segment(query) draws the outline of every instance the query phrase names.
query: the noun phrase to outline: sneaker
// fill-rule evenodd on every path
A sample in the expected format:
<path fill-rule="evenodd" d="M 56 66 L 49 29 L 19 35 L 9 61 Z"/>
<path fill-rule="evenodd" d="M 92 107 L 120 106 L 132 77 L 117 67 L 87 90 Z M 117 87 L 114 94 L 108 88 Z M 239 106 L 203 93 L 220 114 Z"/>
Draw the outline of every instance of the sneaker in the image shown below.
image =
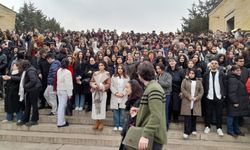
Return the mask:
<path fill-rule="evenodd" d="M 205 135 L 206 134 L 210 133 L 210 128 L 208 127 L 206 127 L 204 131 Z"/>
<path fill-rule="evenodd" d="M 83 110 L 83 107 L 79 107 L 78 110 L 81 111 Z"/>
<path fill-rule="evenodd" d="M 198 132 L 194 131 L 193 130 L 192 135 L 197 135 L 197 133 Z"/>
<path fill-rule="evenodd" d="M 51 112 L 47 115 L 50 116 L 54 116 L 56 115 L 52 112 Z"/>
<path fill-rule="evenodd" d="M 219 136 L 224 136 L 224 134 L 221 128 L 219 128 L 218 127 L 217 132 Z"/>
<path fill-rule="evenodd" d="M 114 126 L 113 131 L 118 131 L 118 129 L 119 128 L 115 127 Z"/>
<path fill-rule="evenodd" d="M 16 123 L 17 126 L 21 126 L 25 124 L 27 122 L 20 121 Z"/>
<path fill-rule="evenodd" d="M 119 127 L 118 130 L 121 131 L 124 129 L 121 127 Z"/>
<path fill-rule="evenodd" d="M 6 119 L 1 121 L 3 123 L 10 123 L 13 122 Z"/>
<path fill-rule="evenodd" d="M 235 138 L 239 137 L 238 136 L 237 134 L 228 132 L 227 134 Z"/>
<path fill-rule="evenodd" d="M 33 126 L 34 125 L 38 125 L 38 122 L 36 121 L 29 121 L 31 122 L 27 122 L 25 125 L 29 127 Z"/>
<path fill-rule="evenodd" d="M 183 139 L 188 139 L 188 135 L 184 133 L 183 135 Z"/>
<path fill-rule="evenodd" d="M 241 132 L 235 133 L 235 134 L 239 136 L 245 136 L 245 133 L 244 133 L 240 131 Z"/>
<path fill-rule="evenodd" d="M 79 110 L 79 107 L 75 107 L 75 110 Z"/>
<path fill-rule="evenodd" d="M 64 125 L 58 125 L 57 127 L 59 128 L 69 126 L 69 123 L 66 121 Z"/>

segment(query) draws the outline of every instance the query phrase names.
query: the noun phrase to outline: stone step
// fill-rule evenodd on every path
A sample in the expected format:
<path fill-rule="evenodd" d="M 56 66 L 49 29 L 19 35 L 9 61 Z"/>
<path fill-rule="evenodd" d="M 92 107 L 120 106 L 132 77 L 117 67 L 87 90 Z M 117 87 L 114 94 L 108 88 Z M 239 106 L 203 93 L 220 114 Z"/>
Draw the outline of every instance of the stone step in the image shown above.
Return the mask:
<path fill-rule="evenodd" d="M 163 150 L 249 150 L 250 148 L 250 143 L 244 143 L 226 142 L 208 141 L 204 141 L 200 140 L 199 141 L 191 140 L 186 140 L 172 139 L 168 139 L 168 142 L 166 146 L 165 144 Z"/>
<path fill-rule="evenodd" d="M 59 144 L 41 143 L 32 143 L 16 142 L 0 141 L 1 149 L 2 150 L 100 150 L 116 150 L 119 148 L 117 147 L 113 147 L 95 146 L 77 145 L 75 145 Z"/>
<path fill-rule="evenodd" d="M 83 117 L 75 116 L 66 116 L 66 120 L 72 125 L 93 125 L 95 122 L 96 121 L 87 116 L 81 116 Z M 54 124 L 56 127 L 57 118 L 56 116 L 52 116 L 40 115 L 39 118 L 39 123 L 41 123 Z M 172 130 L 179 130 L 183 131 L 184 127 L 183 121 L 179 123 L 170 123 L 169 129 Z M 105 126 L 113 126 L 113 119 L 111 118 L 107 118 L 103 121 Z M 247 125 L 242 126 L 244 127 L 240 127 L 241 131 L 246 133 L 250 133 L 250 127 Z M 199 131 L 203 131 L 204 129 L 204 123 L 202 123 L 198 122 L 196 126 L 198 132 Z M 226 127 L 225 123 L 222 127 L 224 132 L 226 132 L 227 127 Z M 5 116 L 0 114 L 0 120 L 4 120 L 5 118 Z M 211 129 L 211 131 L 216 131 L 216 127 L 214 126 L 212 126 Z"/>
<path fill-rule="evenodd" d="M 79 116 L 79 117 L 83 116 L 87 116 L 91 117 L 91 112 L 81 111 L 77 110 L 73 110 L 72 112 L 73 116 Z M 51 111 L 51 109 L 39 109 L 39 115 L 46 115 L 50 113 Z M 106 116 L 110 118 L 114 117 L 113 116 L 113 113 L 110 109 L 108 112 L 107 110 Z M 0 105 L 0 114 L 4 114 L 5 113 L 4 106 L 2 105 Z"/>
<path fill-rule="evenodd" d="M 71 136 L 71 137 L 75 135 L 80 135 L 78 136 L 84 135 L 101 136 L 105 135 L 120 138 L 120 136 L 119 132 L 116 132 L 112 131 L 112 127 L 104 127 L 104 131 L 98 131 L 92 130 L 91 126 L 89 125 L 71 125 L 67 127 L 61 128 L 57 128 L 55 124 L 40 124 L 35 126 L 29 127 L 24 126 L 20 127 L 19 127 L 14 124 L 1 124 L 0 127 L 2 131 L 17 132 L 24 132 L 28 133 L 32 132 L 41 133 L 48 133 L 63 134 L 67 134 Z M 189 140 L 213 141 L 222 142 L 234 142 L 238 143 L 240 142 L 245 143 L 249 142 L 250 144 L 250 134 L 246 134 L 246 136 L 242 137 L 234 138 L 230 136 L 225 133 L 224 137 L 220 137 L 216 132 L 212 132 L 208 134 L 204 134 L 203 132 L 199 131 L 198 131 L 196 136 L 190 135 Z M 179 130 L 168 130 L 167 135 L 168 139 L 182 139 L 183 131 Z M 67 143 L 70 144 L 72 143 Z"/>
<path fill-rule="evenodd" d="M 203 141 L 198 141 L 180 140 L 170 139 L 169 141 L 168 139 L 168 144 L 164 146 L 163 150 L 195 150 L 226 150 L 249 150 L 250 144 L 246 143 L 239 143 L 223 142 Z M 118 148 L 119 147 L 114 147 L 94 146 L 78 145 L 60 144 L 40 143 L 32 143 L 16 142 L 0 141 L 1 148 L 5 150 L 35 150 L 45 150 L 43 149 L 50 150 L 71 150 L 69 149 L 76 150 L 100 150 L 98 149 L 105 150 L 117 150 Z"/>
<path fill-rule="evenodd" d="M 95 146 L 118 147 L 121 141 L 121 137 L 117 135 L 110 136 L 108 135 L 103 135 L 81 134 L 55 133 L 45 132 L 36 132 L 18 131 L 14 131 L 0 130 L 0 141 L 24 142 L 31 143 L 42 143 L 61 144 L 80 145 Z M 164 149 L 169 149 L 171 146 L 171 149 L 182 149 L 186 148 L 190 149 L 198 146 L 199 148 L 205 147 L 211 149 L 213 148 L 218 149 L 219 146 L 221 150 L 224 147 L 240 149 L 245 148 L 243 149 L 249 148 L 250 144 L 249 134 L 248 137 L 240 137 L 236 139 L 226 135 L 222 138 L 217 136 L 213 134 L 207 135 L 198 135 L 195 137 L 190 137 L 189 140 L 182 140 L 181 135 L 182 133 L 175 131 L 175 133 L 171 132 L 168 133 L 168 139 Z"/>
<path fill-rule="evenodd" d="M 33 126 L 29 128 L 25 126 L 20 126 L 22 127 L 17 126 L 14 122 L 12 123 L 0 123 L 0 128 L 4 130 L 9 130 L 28 131 L 47 132 L 63 133 L 67 133 L 86 134 L 93 134 L 100 135 L 98 134 L 113 135 L 119 135 L 119 132 L 116 132 L 112 131 L 113 127 L 111 126 L 105 126 L 104 130 L 102 131 L 98 131 L 92 130 L 92 125 L 88 125 L 84 124 L 83 125 L 75 124 L 70 124 L 70 126 L 65 128 L 57 128 L 56 124 L 48 123 L 39 123 L 39 125 L 37 126 Z M 170 127 L 169 131 L 176 130 L 183 131 L 184 127 L 183 126 L 185 125 L 178 123 L 180 124 L 173 123 L 169 125 L 171 126 Z M 197 131 L 201 133 L 203 132 L 204 126 L 203 124 L 197 124 Z M 241 131 L 245 133 L 249 133 L 248 129 L 246 128 L 241 128 Z M 216 127 L 212 127 L 211 130 L 211 132 L 215 132 L 216 134 Z M 223 132 L 226 133 L 226 128 L 227 127 L 223 126 Z"/>
<path fill-rule="evenodd" d="M 189 136 L 188 141 L 190 140 L 191 141 L 209 141 L 222 142 L 226 142 L 243 143 L 249 143 L 250 141 L 250 134 L 246 134 L 245 136 L 240 136 L 236 138 L 234 138 L 231 136 L 226 134 L 226 132 L 225 132 L 223 137 L 221 137 L 215 132 L 211 132 L 208 134 L 203 133 L 198 131 L 196 136 L 192 135 Z M 182 139 L 183 133 L 183 131 L 177 130 L 169 130 L 167 134 L 169 140 L 170 139 Z"/>
<path fill-rule="evenodd" d="M 63 144 L 81 145 L 94 146 L 101 146 L 114 147 L 118 147 L 120 143 L 122 137 L 118 136 L 98 135 L 98 136 L 90 134 L 77 134 L 59 133 L 39 132 L 16 131 L 1 130 L 0 131 L 0 140 L 3 141 L 23 142 L 32 143 L 42 143 Z"/>
<path fill-rule="evenodd" d="M 39 125 L 31 126 L 33 127 L 22 126 L 18 126 L 14 123 L 2 123 L 1 125 L 0 123 L 0 127 L 2 130 L 17 131 L 25 131 L 40 132 L 59 133 L 79 134 L 83 134 L 102 135 L 120 135 L 120 132 L 116 132 L 112 130 L 114 128 L 105 126 L 103 130 L 102 131 L 94 130 L 93 130 L 91 125 L 80 125 L 70 124 L 68 127 L 60 128 L 57 127 L 56 124 L 46 123 L 39 123 Z"/>

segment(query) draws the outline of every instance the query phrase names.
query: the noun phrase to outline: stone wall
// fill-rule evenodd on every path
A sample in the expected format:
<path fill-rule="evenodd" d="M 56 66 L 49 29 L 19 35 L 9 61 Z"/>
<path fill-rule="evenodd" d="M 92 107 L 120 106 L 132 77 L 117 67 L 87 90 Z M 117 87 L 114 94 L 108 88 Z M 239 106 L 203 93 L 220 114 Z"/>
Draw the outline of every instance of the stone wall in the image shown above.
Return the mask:
<path fill-rule="evenodd" d="M 223 0 L 209 15 L 209 29 L 213 31 L 215 31 L 218 29 L 222 31 L 228 31 L 227 21 L 231 18 L 234 17 L 234 28 L 240 28 L 243 30 L 250 30 L 250 0 Z"/>
<path fill-rule="evenodd" d="M 11 30 L 15 29 L 15 25 L 16 13 L 10 9 L 0 4 L 0 28 L 3 32 L 4 31 L 8 29 Z"/>

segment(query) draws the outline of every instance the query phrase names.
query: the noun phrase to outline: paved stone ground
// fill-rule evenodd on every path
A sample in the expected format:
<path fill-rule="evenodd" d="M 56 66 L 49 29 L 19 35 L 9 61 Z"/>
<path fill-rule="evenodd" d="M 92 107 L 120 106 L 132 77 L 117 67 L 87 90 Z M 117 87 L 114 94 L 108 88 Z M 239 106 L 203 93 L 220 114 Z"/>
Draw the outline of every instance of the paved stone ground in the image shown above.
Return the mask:
<path fill-rule="evenodd" d="M 56 144 L 38 143 L 24 143 L 14 142 L 0 141 L 0 150 L 101 150 L 117 150 L 118 148 L 100 147 L 91 146 L 77 145 L 70 145 Z"/>

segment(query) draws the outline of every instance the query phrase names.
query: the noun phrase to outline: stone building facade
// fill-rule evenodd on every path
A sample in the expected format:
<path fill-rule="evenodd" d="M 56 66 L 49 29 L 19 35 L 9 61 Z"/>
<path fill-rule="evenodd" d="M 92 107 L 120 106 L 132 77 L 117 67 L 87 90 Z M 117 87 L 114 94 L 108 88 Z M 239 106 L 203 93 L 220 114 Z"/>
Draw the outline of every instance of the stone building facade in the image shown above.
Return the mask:
<path fill-rule="evenodd" d="M 0 5 L 0 28 L 3 32 L 4 31 L 8 29 L 10 30 L 10 31 L 15 29 L 15 28 L 16 12 L 12 10 L 1 4 Z"/>
<path fill-rule="evenodd" d="M 220 30 L 224 32 L 227 32 L 237 28 L 241 28 L 243 30 L 250 30 L 250 0 L 222 0 L 209 14 L 209 29 L 214 32 L 217 30 Z"/>

